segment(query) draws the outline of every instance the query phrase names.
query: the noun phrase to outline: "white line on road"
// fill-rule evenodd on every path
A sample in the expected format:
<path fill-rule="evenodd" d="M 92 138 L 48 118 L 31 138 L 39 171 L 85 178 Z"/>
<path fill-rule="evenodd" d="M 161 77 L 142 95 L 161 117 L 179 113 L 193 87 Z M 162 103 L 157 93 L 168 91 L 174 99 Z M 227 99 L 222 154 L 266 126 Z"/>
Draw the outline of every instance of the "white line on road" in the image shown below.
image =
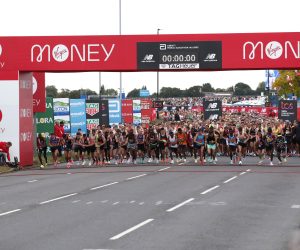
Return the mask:
<path fill-rule="evenodd" d="M 220 187 L 218 184 L 217 186 L 215 186 L 201 193 L 203 195 L 208 193 Z"/>
<path fill-rule="evenodd" d="M 71 175 L 73 173 L 67 173 L 67 175 Z"/>
<path fill-rule="evenodd" d="M 93 203 L 93 201 L 90 201 L 86 203 L 88 205 Z"/>
<path fill-rule="evenodd" d="M 28 183 L 31 183 L 39 181 L 37 180 L 30 180 L 32 181 L 28 181 Z"/>
<path fill-rule="evenodd" d="M 111 205 L 116 205 L 120 203 L 121 202 L 116 202 Z"/>
<path fill-rule="evenodd" d="M 17 209 L 15 210 L 10 211 L 3 213 L 1 213 L 0 216 L 2 216 L 6 215 L 20 211 L 22 209 Z"/>
<path fill-rule="evenodd" d="M 73 196 L 79 194 L 77 193 L 73 193 L 68 195 L 67 195 L 56 198 L 49 200 L 39 203 L 40 205 L 48 203 L 59 200 Z"/>
<path fill-rule="evenodd" d="M 178 208 L 179 208 L 190 202 L 194 200 L 194 198 L 191 198 L 187 200 L 171 208 L 165 211 L 170 212 L 171 212 L 177 209 Z"/>
<path fill-rule="evenodd" d="M 300 207 L 300 205 L 292 205 L 291 208 L 295 208 L 299 209 Z"/>
<path fill-rule="evenodd" d="M 248 169 L 247 171 L 246 169 L 246 172 L 250 172 L 251 170 L 252 169 Z"/>
<path fill-rule="evenodd" d="M 243 172 L 238 175 L 243 175 L 247 173 L 245 172 Z"/>
<path fill-rule="evenodd" d="M 120 183 L 118 182 L 115 182 L 111 183 L 104 185 L 92 188 L 89 190 L 94 190 L 109 186 Z"/>
<path fill-rule="evenodd" d="M 127 230 L 109 239 L 112 240 L 116 240 L 126 235 L 127 234 L 128 234 L 147 224 L 153 221 L 155 219 L 150 219 L 146 220 L 143 222 L 131 228 L 130 228 Z"/>
<path fill-rule="evenodd" d="M 136 176 L 128 178 L 126 179 L 129 180 L 130 180 L 142 177 L 147 175 L 148 174 L 143 174 L 141 175 Z"/>
<path fill-rule="evenodd" d="M 74 200 L 76 201 L 72 201 L 72 203 L 77 203 L 81 201 L 79 200 Z"/>
<path fill-rule="evenodd" d="M 167 168 L 159 169 L 158 172 L 160 172 L 166 170 L 172 167 L 165 167 Z"/>
<path fill-rule="evenodd" d="M 155 205 L 159 205 L 162 204 L 163 201 L 157 201 Z"/>
<path fill-rule="evenodd" d="M 144 202 L 140 202 L 139 205 L 144 205 Z"/>
<path fill-rule="evenodd" d="M 223 182 L 225 184 L 237 178 L 237 176 L 235 176 Z"/>
<path fill-rule="evenodd" d="M 130 201 L 130 204 L 135 203 L 134 199 L 133 201 Z"/>

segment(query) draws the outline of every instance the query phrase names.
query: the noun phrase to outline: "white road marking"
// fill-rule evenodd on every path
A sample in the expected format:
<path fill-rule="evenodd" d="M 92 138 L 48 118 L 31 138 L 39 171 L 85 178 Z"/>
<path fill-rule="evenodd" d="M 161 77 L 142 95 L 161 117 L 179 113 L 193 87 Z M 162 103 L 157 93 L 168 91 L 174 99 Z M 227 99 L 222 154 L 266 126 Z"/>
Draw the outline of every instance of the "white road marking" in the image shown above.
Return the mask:
<path fill-rule="evenodd" d="M 116 205 L 120 203 L 121 202 L 116 202 L 111 205 Z"/>
<path fill-rule="evenodd" d="M 74 193 L 60 197 L 49 200 L 39 203 L 40 205 L 49 203 L 55 201 L 70 197 L 79 194 L 77 193 Z"/>
<path fill-rule="evenodd" d="M 217 206 L 227 205 L 226 204 L 225 202 L 213 202 L 211 203 L 210 204 L 210 205 Z"/>
<path fill-rule="evenodd" d="M 127 234 L 128 234 L 147 224 L 153 221 L 155 219 L 150 219 L 146 220 L 143 222 L 131 228 L 130 228 L 127 230 L 109 239 L 111 240 L 115 240 L 119 239 Z"/>
<path fill-rule="evenodd" d="M 162 204 L 163 201 L 157 201 L 155 205 L 159 205 Z"/>
<path fill-rule="evenodd" d="M 172 167 L 165 167 L 167 168 L 159 169 L 158 172 L 160 172 L 166 170 Z"/>
<path fill-rule="evenodd" d="M 144 202 L 140 202 L 139 205 L 144 205 Z"/>
<path fill-rule="evenodd" d="M 201 193 L 203 195 L 208 193 L 220 187 L 218 184 L 217 186 L 215 186 Z"/>
<path fill-rule="evenodd" d="M 102 188 L 116 184 L 120 183 L 118 182 L 115 182 L 111 183 L 104 185 L 92 188 L 89 190 L 94 190 Z"/>
<path fill-rule="evenodd" d="M 243 172 L 238 175 L 243 175 L 247 173 L 245 172 Z"/>
<path fill-rule="evenodd" d="M 28 183 L 31 183 L 39 181 L 37 180 L 30 180 L 32 181 L 28 181 Z"/>
<path fill-rule="evenodd" d="M 136 176 L 128 178 L 126 179 L 129 180 L 130 180 L 142 177 L 147 175 L 148 174 L 143 174 L 141 175 Z"/>
<path fill-rule="evenodd" d="M 134 199 L 133 201 L 130 201 L 130 205 L 131 204 L 135 203 Z"/>
<path fill-rule="evenodd" d="M 72 203 L 77 203 L 81 201 L 79 200 L 74 200 L 76 201 L 72 201 Z"/>
<path fill-rule="evenodd" d="M 237 176 L 235 176 L 223 182 L 225 184 L 237 178 Z"/>
<path fill-rule="evenodd" d="M 3 216 L 13 213 L 20 211 L 21 211 L 21 209 L 18 209 L 10 211 L 3 213 L 1 213 L 0 216 Z"/>
<path fill-rule="evenodd" d="M 194 200 L 194 198 L 191 198 L 187 200 L 171 208 L 165 211 L 170 212 L 171 212 L 181 207 L 190 202 Z"/>
<path fill-rule="evenodd" d="M 86 203 L 88 205 L 93 203 L 94 202 L 90 201 Z"/>
<path fill-rule="evenodd" d="M 67 175 L 71 175 L 73 173 L 67 173 Z"/>
<path fill-rule="evenodd" d="M 252 169 L 248 169 L 247 171 L 246 169 L 246 172 L 250 172 L 251 170 Z"/>
<path fill-rule="evenodd" d="M 299 209 L 300 207 L 300 205 L 292 205 L 291 208 L 295 208 Z"/>

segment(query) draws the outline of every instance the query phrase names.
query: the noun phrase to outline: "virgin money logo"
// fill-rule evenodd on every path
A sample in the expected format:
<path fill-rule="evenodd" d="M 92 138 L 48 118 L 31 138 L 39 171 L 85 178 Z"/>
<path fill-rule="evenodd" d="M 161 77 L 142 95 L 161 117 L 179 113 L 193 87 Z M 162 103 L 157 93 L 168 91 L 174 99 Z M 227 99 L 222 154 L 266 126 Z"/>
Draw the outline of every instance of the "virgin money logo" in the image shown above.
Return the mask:
<path fill-rule="evenodd" d="M 250 60 L 259 59 L 263 60 L 266 57 L 270 59 L 274 60 L 282 58 L 287 59 L 300 59 L 300 41 L 293 42 L 289 41 L 281 42 L 275 41 L 271 41 L 266 44 L 266 46 L 262 41 L 254 42 L 248 41 L 243 44 L 243 59 L 246 60 Z"/>
<path fill-rule="evenodd" d="M 267 56 L 271 59 L 276 59 L 280 57 L 281 57 L 283 50 L 282 46 L 279 42 L 273 41 L 271 42 L 270 42 L 266 45 L 265 52 Z"/>
<path fill-rule="evenodd" d="M 2 54 L 2 45 L 0 43 L 0 58 Z"/>
<path fill-rule="evenodd" d="M 64 45 L 62 44 L 58 44 L 60 45 L 57 45 L 53 48 L 52 53 L 53 58 L 58 62 L 64 62 L 69 56 L 69 52 L 68 48 Z"/>
<path fill-rule="evenodd" d="M 2 121 L 3 115 L 1 109 L 0 112 L 0 123 Z"/>

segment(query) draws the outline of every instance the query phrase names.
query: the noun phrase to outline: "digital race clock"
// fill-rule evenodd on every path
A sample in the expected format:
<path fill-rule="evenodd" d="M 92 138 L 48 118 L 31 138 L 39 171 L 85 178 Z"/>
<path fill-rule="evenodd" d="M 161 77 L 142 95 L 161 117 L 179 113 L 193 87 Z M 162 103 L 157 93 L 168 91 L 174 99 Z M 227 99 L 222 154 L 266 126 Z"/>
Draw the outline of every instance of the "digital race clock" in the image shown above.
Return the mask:
<path fill-rule="evenodd" d="M 222 45 L 221 41 L 192 41 L 190 42 L 143 42 L 137 43 L 137 62 L 138 70 L 197 70 L 201 69 L 206 70 L 213 69 L 215 70 L 222 69 Z"/>

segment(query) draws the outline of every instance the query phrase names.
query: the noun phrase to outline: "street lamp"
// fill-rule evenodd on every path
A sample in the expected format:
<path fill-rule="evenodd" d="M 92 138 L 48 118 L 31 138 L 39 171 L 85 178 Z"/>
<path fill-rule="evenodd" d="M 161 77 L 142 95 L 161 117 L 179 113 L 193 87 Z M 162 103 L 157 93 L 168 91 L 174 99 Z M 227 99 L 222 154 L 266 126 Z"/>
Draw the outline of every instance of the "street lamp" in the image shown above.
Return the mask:
<path fill-rule="evenodd" d="M 157 71 L 157 87 L 156 100 L 158 100 L 159 96 L 159 68 Z M 157 30 L 157 34 L 158 36 L 161 29 L 159 27 Z M 159 111 L 157 108 L 157 119 L 159 119 Z"/>

